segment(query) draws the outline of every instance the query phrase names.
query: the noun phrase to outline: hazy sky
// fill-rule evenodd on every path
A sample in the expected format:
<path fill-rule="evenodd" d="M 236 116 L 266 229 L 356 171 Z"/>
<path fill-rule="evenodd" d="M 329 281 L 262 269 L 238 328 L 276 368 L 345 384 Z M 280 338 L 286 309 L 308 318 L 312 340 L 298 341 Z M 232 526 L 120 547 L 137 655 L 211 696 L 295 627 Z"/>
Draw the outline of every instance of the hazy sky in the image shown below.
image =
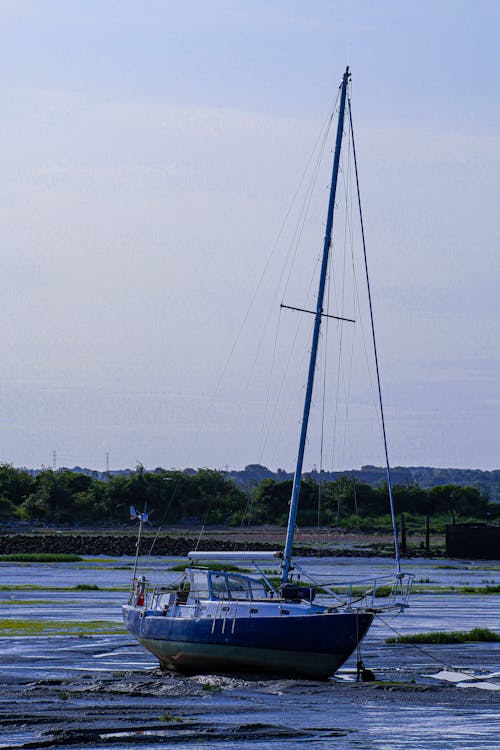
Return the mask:
<path fill-rule="evenodd" d="M 55 449 L 58 465 L 104 467 L 106 451 L 112 468 L 136 465 L 239 467 L 255 462 L 292 469 L 297 444 L 307 345 L 287 364 L 285 343 L 273 344 L 278 317 L 282 330 L 297 323 L 296 313 L 279 314 L 279 251 L 266 264 L 315 140 L 334 99 L 345 64 L 352 66 L 352 96 L 391 459 L 393 464 L 489 468 L 499 467 L 498 360 L 498 4 L 492 0 L 371 0 L 342 3 L 335 0 L 119 0 L 1 0 L 1 254 L 0 460 L 28 466 L 51 465 Z M 326 397 L 341 447 L 323 449 L 323 466 L 336 469 L 383 461 L 370 399 L 354 374 L 348 432 L 339 427 L 348 375 Z M 320 254 L 328 186 L 326 177 L 319 180 L 319 204 L 305 233 L 305 255 L 298 258 L 285 303 L 305 306 L 308 282 Z M 265 400 L 279 391 L 279 366 L 293 376 L 294 388 L 282 388 L 279 408 Z M 305 466 L 319 465 L 315 418 Z M 262 272 L 267 278 L 246 317 Z"/>

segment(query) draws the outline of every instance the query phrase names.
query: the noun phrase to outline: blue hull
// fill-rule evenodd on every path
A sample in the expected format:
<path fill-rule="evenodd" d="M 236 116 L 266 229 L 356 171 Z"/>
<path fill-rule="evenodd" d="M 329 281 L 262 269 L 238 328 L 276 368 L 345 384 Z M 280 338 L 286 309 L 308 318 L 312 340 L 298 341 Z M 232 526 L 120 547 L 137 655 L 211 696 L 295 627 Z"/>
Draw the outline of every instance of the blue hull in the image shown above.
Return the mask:
<path fill-rule="evenodd" d="M 166 617 L 153 611 L 149 612 L 126 606 L 123 610 L 124 621 L 128 630 L 140 643 L 157 657 L 164 668 L 184 673 L 238 672 L 263 673 L 319 680 L 327 679 L 347 660 L 366 633 L 373 619 L 372 613 L 330 613 L 301 616 L 256 618 L 250 617 L 210 620 Z"/>

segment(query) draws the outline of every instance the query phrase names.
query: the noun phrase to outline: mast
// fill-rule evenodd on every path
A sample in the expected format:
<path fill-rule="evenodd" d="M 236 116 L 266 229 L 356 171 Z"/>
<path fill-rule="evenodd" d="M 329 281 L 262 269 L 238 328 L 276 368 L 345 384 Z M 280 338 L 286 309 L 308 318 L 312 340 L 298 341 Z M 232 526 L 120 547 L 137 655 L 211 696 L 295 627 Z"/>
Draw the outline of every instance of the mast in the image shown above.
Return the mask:
<path fill-rule="evenodd" d="M 297 459 L 290 506 L 282 573 L 282 585 L 287 582 L 290 568 L 297 511 L 304 455 L 312 395 L 323 306 L 324 295 L 331 242 L 336 191 L 343 131 L 347 86 L 350 74 L 348 66 L 342 78 L 338 121 L 328 208 L 321 269 L 316 309 L 305 399 Z"/>

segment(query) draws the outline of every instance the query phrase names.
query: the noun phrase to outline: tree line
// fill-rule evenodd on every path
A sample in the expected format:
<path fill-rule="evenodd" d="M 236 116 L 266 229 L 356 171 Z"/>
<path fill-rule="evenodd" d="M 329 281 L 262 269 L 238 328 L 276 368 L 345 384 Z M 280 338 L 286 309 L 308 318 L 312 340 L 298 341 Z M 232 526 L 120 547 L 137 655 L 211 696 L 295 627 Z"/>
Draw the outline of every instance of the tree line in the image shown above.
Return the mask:
<path fill-rule="evenodd" d="M 238 526 L 263 524 L 286 525 L 292 480 L 277 481 L 267 477 L 249 488 L 234 483 L 225 473 L 207 469 L 186 472 L 160 469 L 148 472 L 140 466 L 128 475 L 98 478 L 68 470 L 45 469 L 35 474 L 3 463 L 0 467 L 0 517 L 4 520 L 20 520 L 59 525 L 104 525 L 110 523 L 127 523 L 130 505 L 141 511 L 145 505 L 154 512 L 151 519 L 154 524 L 201 524 Z M 297 523 L 302 526 L 321 526 L 369 528 L 377 517 L 383 526 L 388 519 L 389 508 L 387 486 L 371 486 L 346 476 L 334 481 L 319 483 L 310 477 L 302 481 Z M 447 485 L 423 489 L 416 484 L 394 486 L 393 492 L 397 513 L 437 516 L 441 514 L 461 519 L 494 520 L 500 517 L 500 505 L 490 502 L 486 494 L 478 488 Z"/>

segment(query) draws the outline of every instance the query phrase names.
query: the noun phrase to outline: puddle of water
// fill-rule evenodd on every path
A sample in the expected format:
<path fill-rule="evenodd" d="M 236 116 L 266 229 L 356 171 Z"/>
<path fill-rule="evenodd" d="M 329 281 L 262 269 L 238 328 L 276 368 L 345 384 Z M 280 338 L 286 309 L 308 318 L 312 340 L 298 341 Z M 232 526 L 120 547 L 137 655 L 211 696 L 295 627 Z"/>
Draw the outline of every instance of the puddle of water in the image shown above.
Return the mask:
<path fill-rule="evenodd" d="M 462 688 L 476 688 L 484 690 L 494 690 L 492 691 L 500 690 L 500 685 L 498 684 L 485 681 L 486 682 L 463 682 L 457 683 L 457 687 Z"/>
<path fill-rule="evenodd" d="M 489 690 L 500 690 L 500 680 L 496 682 L 490 681 L 500 676 L 499 673 L 479 674 L 472 672 L 465 672 L 442 670 L 436 674 L 424 675 L 426 677 L 451 683 L 455 685 L 459 688 L 475 687 L 480 689 Z"/>

